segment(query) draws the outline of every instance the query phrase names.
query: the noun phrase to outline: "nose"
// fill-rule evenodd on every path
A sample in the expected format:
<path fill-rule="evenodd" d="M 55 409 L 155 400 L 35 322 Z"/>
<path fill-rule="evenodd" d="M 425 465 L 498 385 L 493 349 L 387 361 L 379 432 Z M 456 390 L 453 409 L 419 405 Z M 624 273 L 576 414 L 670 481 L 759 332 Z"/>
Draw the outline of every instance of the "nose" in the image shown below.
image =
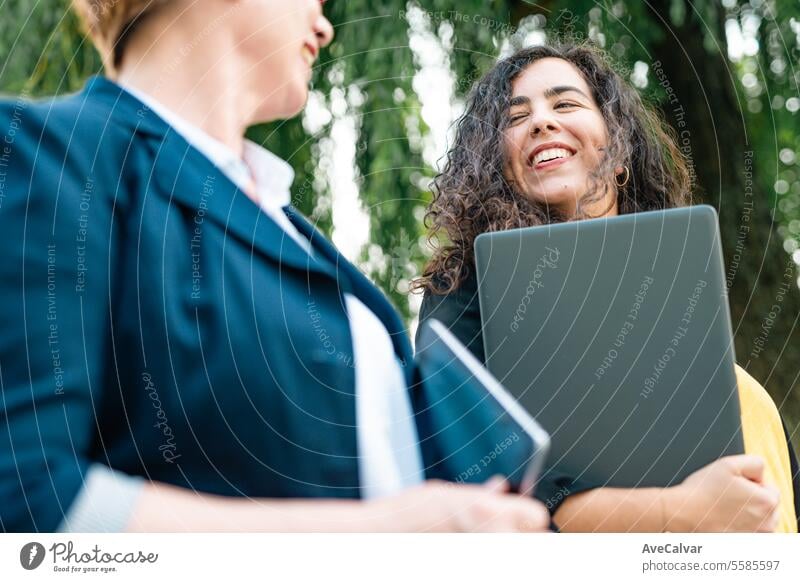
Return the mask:
<path fill-rule="evenodd" d="M 551 110 L 547 109 L 541 109 L 533 113 L 530 118 L 530 135 L 537 135 L 546 132 L 558 131 L 559 127 L 558 123 L 553 115 Z"/>
<path fill-rule="evenodd" d="M 320 48 L 328 45 L 332 41 L 334 34 L 333 27 L 326 17 L 321 12 L 314 23 L 314 32 Z"/>

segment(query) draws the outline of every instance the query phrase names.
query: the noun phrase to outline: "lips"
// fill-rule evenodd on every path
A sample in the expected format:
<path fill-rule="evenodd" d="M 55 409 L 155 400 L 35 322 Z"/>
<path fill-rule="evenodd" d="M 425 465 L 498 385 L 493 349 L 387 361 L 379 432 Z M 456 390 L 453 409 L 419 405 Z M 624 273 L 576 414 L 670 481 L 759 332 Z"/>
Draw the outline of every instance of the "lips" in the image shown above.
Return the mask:
<path fill-rule="evenodd" d="M 318 52 L 318 48 L 308 43 L 303 45 L 301 52 L 304 59 L 309 66 L 312 67 L 317 57 Z"/>
<path fill-rule="evenodd" d="M 533 168 L 538 169 L 543 169 L 550 166 L 559 165 L 570 158 L 576 153 L 576 149 L 568 145 L 561 142 L 548 142 L 539 145 L 530 152 L 528 156 L 528 165 Z"/>

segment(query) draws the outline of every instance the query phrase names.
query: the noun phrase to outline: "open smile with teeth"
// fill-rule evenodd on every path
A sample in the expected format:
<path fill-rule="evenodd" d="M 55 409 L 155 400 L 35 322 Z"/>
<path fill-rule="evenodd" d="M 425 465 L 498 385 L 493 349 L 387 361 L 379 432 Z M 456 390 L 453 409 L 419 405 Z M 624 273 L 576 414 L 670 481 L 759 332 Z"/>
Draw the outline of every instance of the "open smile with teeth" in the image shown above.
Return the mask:
<path fill-rule="evenodd" d="M 572 157 L 574 153 L 566 149 L 560 148 L 549 148 L 539 152 L 533 157 L 532 164 L 534 166 L 540 163 L 557 159 Z"/>

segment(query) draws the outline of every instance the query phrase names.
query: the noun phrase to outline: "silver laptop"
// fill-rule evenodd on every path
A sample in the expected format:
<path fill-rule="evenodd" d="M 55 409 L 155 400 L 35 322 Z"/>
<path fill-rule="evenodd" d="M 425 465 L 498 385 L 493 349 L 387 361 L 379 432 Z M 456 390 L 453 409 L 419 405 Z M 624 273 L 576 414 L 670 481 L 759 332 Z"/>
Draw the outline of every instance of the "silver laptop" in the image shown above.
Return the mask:
<path fill-rule="evenodd" d="M 722 456 L 743 452 L 732 336 L 717 216 L 708 205 L 483 234 L 474 242 L 487 367 L 552 436 L 547 469 L 596 486 L 665 486 L 678 483 L 695 470 Z"/>

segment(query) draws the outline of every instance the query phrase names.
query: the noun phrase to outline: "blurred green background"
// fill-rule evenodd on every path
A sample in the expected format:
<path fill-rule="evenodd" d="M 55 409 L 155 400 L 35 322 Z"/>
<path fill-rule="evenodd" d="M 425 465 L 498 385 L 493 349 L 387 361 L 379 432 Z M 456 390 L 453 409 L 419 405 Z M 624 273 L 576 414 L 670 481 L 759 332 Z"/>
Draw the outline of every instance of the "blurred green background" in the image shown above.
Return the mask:
<path fill-rule="evenodd" d="M 572 0 L 427 0 L 333 0 L 324 8 L 336 28 L 336 39 L 321 55 L 307 112 L 292 120 L 252 129 L 250 136 L 290 161 L 295 168 L 294 203 L 321 227 L 390 295 L 413 329 L 420 297 L 408 294 L 408 285 L 430 253 L 422 219 L 430 194 L 428 187 L 447 145 L 448 127 L 459 112 L 471 83 L 499 57 L 517 48 L 558 36 L 597 42 L 648 100 L 657 105 L 675 128 L 695 174 L 695 201 L 713 204 L 720 213 L 738 361 L 768 388 L 786 419 L 796 443 L 800 440 L 800 300 L 797 266 L 800 261 L 800 5 L 797 0 L 648 0 L 594 1 Z M 46 95 L 76 91 L 88 76 L 102 71 L 99 58 L 83 36 L 66 0 L 0 0 L 0 93 Z"/>

